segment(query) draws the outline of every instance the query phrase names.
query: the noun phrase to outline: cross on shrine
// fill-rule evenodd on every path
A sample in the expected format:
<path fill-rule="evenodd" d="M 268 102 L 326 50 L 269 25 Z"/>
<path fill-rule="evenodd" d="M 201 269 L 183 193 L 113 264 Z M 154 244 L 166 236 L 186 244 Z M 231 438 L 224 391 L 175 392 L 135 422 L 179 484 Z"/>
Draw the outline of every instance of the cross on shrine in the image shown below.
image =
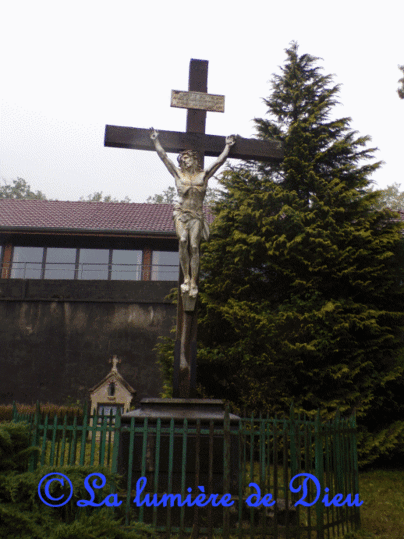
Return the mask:
<path fill-rule="evenodd" d="M 208 61 L 191 59 L 189 73 L 188 92 L 172 91 L 172 99 L 171 106 L 187 108 L 186 132 L 159 131 L 159 141 L 166 152 L 179 153 L 185 150 L 196 150 L 203 156 L 218 156 L 222 153 L 226 140 L 224 136 L 209 135 L 205 134 L 207 111 L 224 112 L 224 96 L 207 94 Z M 178 288 L 177 325 L 174 359 L 173 397 L 188 398 L 194 396 L 196 381 L 196 346 L 197 324 L 197 307 L 194 301 L 189 301 L 188 295 L 182 295 L 180 286 L 183 282 L 183 274 L 180 266 L 180 275 Z M 257 160 L 267 162 L 280 162 L 283 157 L 282 143 L 275 141 L 266 141 L 254 139 L 246 139 L 238 136 L 236 142 L 231 149 L 228 157 L 247 160 Z M 156 150 L 151 138 L 149 129 L 122 127 L 106 125 L 104 146 L 152 151 Z"/>
<path fill-rule="evenodd" d="M 114 354 L 113 358 L 108 361 L 108 362 L 113 364 L 111 371 L 117 371 L 117 367 L 118 363 L 121 363 L 121 359 L 117 359 L 119 358 L 115 355 Z"/>

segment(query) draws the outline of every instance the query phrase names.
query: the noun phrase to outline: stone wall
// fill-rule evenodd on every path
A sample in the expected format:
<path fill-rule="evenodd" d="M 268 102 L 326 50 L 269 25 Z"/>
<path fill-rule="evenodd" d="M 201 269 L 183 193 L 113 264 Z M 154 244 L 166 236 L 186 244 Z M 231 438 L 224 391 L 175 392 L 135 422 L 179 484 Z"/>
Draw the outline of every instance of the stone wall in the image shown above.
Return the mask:
<path fill-rule="evenodd" d="M 0 279 L 0 403 L 7 404 L 15 400 L 20 403 L 47 402 L 62 404 L 69 398 L 89 401 L 89 390 L 107 375 L 111 367 L 108 361 L 115 354 L 122 360 L 118 371 L 137 392 L 136 400 L 146 397 L 158 397 L 162 385 L 154 349 L 159 336 L 168 336 L 175 322 L 176 307 L 164 299 L 176 284 L 172 282 L 116 281 L 65 281 Z"/>

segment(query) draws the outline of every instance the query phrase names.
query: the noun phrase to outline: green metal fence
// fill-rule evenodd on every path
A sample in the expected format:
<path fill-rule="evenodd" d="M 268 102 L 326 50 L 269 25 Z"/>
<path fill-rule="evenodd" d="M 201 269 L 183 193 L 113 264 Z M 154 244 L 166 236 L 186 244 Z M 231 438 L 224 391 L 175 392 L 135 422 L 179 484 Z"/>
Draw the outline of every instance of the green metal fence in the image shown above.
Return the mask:
<path fill-rule="evenodd" d="M 322 539 L 337 537 L 360 526 L 359 494 L 355 420 L 336 417 L 332 422 L 321 423 L 319 413 L 314 421 L 296 416 L 291 409 L 290 419 L 244 417 L 231 425 L 227 411 L 222 424 L 180 421 L 182 423 L 130 419 L 130 423 L 121 424 L 120 412 L 116 417 L 89 416 L 85 411 L 82 421 L 43 417 L 38 409 L 35 415 L 23 417 L 14 409 L 14 421 L 29 421 L 32 432 L 32 444 L 41 448 L 40 456 L 34 456 L 29 464 L 30 470 L 43 465 L 91 465 L 108 466 L 114 473 L 124 471 L 118 492 L 128 523 L 133 520 L 147 522 L 168 535 L 173 534 L 211 537 L 215 534 L 231 537 L 311 538 Z M 262 498 L 270 493 L 266 500 L 275 505 L 252 507 L 259 487 Z M 200 486 L 204 486 L 208 503 L 202 508 L 192 504 L 201 492 Z M 147 478 L 147 486 L 139 496 L 136 488 L 141 477 Z M 225 508 L 220 502 L 225 493 L 231 493 L 231 506 Z M 218 469 L 222 478 L 222 492 L 215 490 Z M 217 447 L 218 439 L 223 448 L 218 459 Z M 189 475 L 189 461 L 191 454 L 193 473 Z M 124 435 L 128 451 L 122 451 Z M 179 507 L 178 501 L 189 502 Z"/>

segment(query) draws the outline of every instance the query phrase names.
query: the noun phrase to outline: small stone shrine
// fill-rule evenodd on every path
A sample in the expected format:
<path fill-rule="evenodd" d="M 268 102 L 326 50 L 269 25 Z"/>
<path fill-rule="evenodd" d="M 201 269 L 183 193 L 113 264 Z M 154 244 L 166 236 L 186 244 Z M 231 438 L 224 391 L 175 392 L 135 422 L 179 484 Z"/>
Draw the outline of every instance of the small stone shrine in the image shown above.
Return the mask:
<path fill-rule="evenodd" d="M 101 421 L 103 415 L 109 417 L 111 412 L 115 416 L 119 407 L 122 413 L 129 411 L 132 399 L 136 395 L 136 391 L 123 378 L 118 371 L 117 364 L 121 362 L 115 355 L 108 363 L 112 363 L 112 367 L 110 371 L 104 379 L 100 381 L 97 385 L 90 389 L 91 407 L 91 415 L 98 414 L 98 421 Z"/>

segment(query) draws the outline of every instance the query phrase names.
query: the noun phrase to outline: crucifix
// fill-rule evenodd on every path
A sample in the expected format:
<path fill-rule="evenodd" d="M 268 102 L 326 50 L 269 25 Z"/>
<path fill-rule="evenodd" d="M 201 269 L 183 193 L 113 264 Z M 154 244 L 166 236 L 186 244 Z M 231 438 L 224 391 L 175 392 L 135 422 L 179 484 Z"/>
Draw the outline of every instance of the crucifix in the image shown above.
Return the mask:
<path fill-rule="evenodd" d="M 202 213 L 202 204 L 205 194 L 208 180 L 225 161 L 227 157 L 247 160 L 251 159 L 269 162 L 280 162 L 283 157 L 283 149 L 280 142 L 241 138 L 233 135 L 226 137 L 205 134 L 206 111 L 224 112 L 224 96 L 207 94 L 208 61 L 192 59 L 190 63 L 188 92 L 172 91 L 171 106 L 187 109 L 186 132 L 158 131 L 152 128 L 147 129 L 112 126 L 106 125 L 105 146 L 156 151 L 170 173 L 174 176 L 180 200 L 178 205 L 173 209 L 177 235 L 180 243 L 180 275 L 178 289 L 176 341 L 175 343 L 173 393 L 174 398 L 188 398 L 194 396 L 196 379 L 196 354 L 197 308 L 199 257 L 199 241 L 208 236 L 208 229 Z M 203 155 L 218 157 L 216 161 L 203 171 Z M 166 153 L 180 153 L 178 167 L 167 157 Z"/>

